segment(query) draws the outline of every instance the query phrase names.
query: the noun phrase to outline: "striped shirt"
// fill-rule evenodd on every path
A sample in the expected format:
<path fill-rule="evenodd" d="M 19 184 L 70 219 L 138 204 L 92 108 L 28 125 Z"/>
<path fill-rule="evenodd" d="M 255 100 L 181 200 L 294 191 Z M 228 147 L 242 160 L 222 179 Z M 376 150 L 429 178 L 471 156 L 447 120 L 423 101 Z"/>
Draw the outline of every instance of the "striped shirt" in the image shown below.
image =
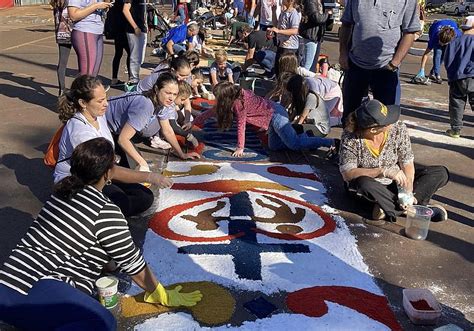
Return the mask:
<path fill-rule="evenodd" d="M 53 278 L 64 281 L 74 287 L 91 294 L 104 265 L 112 258 L 122 270 L 131 275 L 139 273 L 145 266 L 145 262 L 141 253 L 132 240 L 128 225 L 119 208 L 94 187 L 88 185 L 74 195 L 71 200 L 63 200 L 53 195 L 44 206 L 24 237 L 19 242 L 0 270 L 0 283 L 5 285 L 23 294 L 27 294 L 37 281 L 44 278 Z"/>

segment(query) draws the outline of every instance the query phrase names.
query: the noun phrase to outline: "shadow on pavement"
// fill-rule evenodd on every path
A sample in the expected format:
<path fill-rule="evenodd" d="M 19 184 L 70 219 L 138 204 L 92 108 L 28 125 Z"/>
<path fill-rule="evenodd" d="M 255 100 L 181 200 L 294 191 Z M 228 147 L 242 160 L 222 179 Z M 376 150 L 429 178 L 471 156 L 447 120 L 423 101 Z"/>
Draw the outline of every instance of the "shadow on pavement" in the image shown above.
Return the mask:
<path fill-rule="evenodd" d="M 449 124 L 449 114 L 447 111 L 410 105 L 402 105 L 402 114 L 406 116 L 417 118 L 423 120 L 437 122 L 445 123 Z M 463 118 L 464 126 L 474 127 L 474 115 L 466 115 L 466 110 Z"/>
<path fill-rule="evenodd" d="M 14 171 L 15 176 L 18 183 L 27 187 L 37 199 L 43 203 L 48 199 L 51 193 L 51 190 L 53 183 L 52 171 L 44 165 L 42 158 L 35 158 L 29 159 L 23 155 L 15 154 L 5 154 L 0 161 L 1 164 Z"/>
<path fill-rule="evenodd" d="M 472 159 L 474 159 L 474 148 L 455 145 L 447 144 L 439 142 L 431 141 L 426 139 L 414 137 L 410 137 L 412 144 L 417 144 L 421 145 L 428 146 L 442 150 L 456 152 L 460 154 L 468 157 Z M 467 180 L 472 181 L 472 178 Z M 474 143 L 473 142 L 473 147 L 474 147 Z"/>
<path fill-rule="evenodd" d="M 8 236 L 2 235 L 2 239 L 0 242 L 0 265 L 2 265 L 4 260 L 7 258 L 11 251 L 16 245 L 26 232 L 34 220 L 31 214 L 27 213 L 11 207 L 5 207 L 0 209 L 0 227 L 6 231 L 5 229 L 8 229 Z M 0 323 L 0 330 L 2 330 Z"/>
<path fill-rule="evenodd" d="M 0 84 L 0 93 L 11 98 L 18 98 L 26 103 L 41 106 L 55 112 L 56 107 L 57 97 L 44 89 L 45 87 L 58 88 L 54 85 L 53 85 L 36 82 L 34 77 L 25 77 L 17 76 L 13 73 L 7 72 L 0 72 L 0 79 L 10 81 L 19 85 L 19 86 L 8 84 Z"/>

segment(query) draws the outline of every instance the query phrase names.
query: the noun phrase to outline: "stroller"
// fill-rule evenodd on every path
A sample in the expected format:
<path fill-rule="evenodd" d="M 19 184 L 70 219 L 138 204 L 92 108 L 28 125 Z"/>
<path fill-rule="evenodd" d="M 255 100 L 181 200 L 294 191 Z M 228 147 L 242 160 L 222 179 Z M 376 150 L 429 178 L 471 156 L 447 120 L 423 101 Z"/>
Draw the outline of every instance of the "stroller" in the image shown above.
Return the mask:
<path fill-rule="evenodd" d="M 156 9 L 154 4 L 149 3 L 147 6 L 147 22 L 150 33 L 152 30 L 157 31 L 157 34 L 152 42 L 150 43 L 152 47 L 159 47 L 161 40 L 171 28 L 159 10 Z"/>

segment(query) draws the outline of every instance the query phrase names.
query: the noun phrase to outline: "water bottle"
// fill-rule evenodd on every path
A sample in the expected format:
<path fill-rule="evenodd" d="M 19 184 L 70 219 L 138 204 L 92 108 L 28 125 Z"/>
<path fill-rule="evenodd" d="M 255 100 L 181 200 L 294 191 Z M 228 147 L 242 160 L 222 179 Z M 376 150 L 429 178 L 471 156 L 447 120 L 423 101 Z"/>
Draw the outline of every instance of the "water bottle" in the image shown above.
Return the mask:
<path fill-rule="evenodd" d="M 326 77 L 327 77 L 328 72 L 329 68 L 328 58 L 324 58 L 321 66 L 321 76 Z"/>
<path fill-rule="evenodd" d="M 397 186 L 398 188 L 398 201 L 400 205 L 404 206 L 413 205 L 414 201 L 414 196 L 412 192 L 410 192 L 406 191 L 403 187 L 399 186 Z"/>

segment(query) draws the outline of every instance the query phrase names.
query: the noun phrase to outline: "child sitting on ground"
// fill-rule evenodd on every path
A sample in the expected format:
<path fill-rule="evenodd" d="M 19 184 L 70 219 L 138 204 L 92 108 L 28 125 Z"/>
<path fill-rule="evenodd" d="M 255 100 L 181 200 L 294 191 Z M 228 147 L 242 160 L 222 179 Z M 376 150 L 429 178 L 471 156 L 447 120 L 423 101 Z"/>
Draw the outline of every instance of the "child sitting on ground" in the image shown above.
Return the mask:
<path fill-rule="evenodd" d="M 183 125 L 185 121 L 184 106 L 185 101 L 189 99 L 192 93 L 191 85 L 184 81 L 179 81 L 178 85 L 179 89 L 178 94 L 174 102 L 176 106 L 176 110 L 175 114 L 170 117 L 169 121 L 172 128 L 175 134 L 183 137 L 189 142 L 193 145 L 193 149 L 197 147 L 199 143 L 198 141 L 191 132 L 191 128 L 183 129 Z"/>
<path fill-rule="evenodd" d="M 231 83 L 235 83 L 238 79 L 240 75 L 241 67 L 233 67 L 228 61 L 228 56 L 226 50 L 218 50 L 215 54 L 215 62 L 213 62 L 210 68 L 210 82 L 213 87 L 222 81 L 227 81 Z"/>
<path fill-rule="evenodd" d="M 191 84 L 193 95 L 191 96 L 196 97 L 201 97 L 205 99 L 212 100 L 216 99 L 215 98 L 213 94 L 207 90 L 204 84 L 204 76 L 200 68 L 194 68 L 191 72 L 192 83 Z"/>
<path fill-rule="evenodd" d="M 284 107 L 265 98 L 256 95 L 251 91 L 243 89 L 229 82 L 221 82 L 214 88 L 214 92 L 217 102 L 215 109 L 219 129 L 227 129 L 231 127 L 235 116 L 237 127 L 237 147 L 232 155 L 235 157 L 242 157 L 244 152 L 246 123 L 253 125 L 259 129 L 268 130 L 268 146 L 270 150 L 278 150 L 289 149 L 293 150 L 314 149 L 321 147 L 329 147 L 331 153 L 336 152 L 336 143 L 334 139 L 323 138 L 319 137 L 311 137 L 304 133 L 298 135 L 291 125 L 288 117 L 288 113 Z"/>

